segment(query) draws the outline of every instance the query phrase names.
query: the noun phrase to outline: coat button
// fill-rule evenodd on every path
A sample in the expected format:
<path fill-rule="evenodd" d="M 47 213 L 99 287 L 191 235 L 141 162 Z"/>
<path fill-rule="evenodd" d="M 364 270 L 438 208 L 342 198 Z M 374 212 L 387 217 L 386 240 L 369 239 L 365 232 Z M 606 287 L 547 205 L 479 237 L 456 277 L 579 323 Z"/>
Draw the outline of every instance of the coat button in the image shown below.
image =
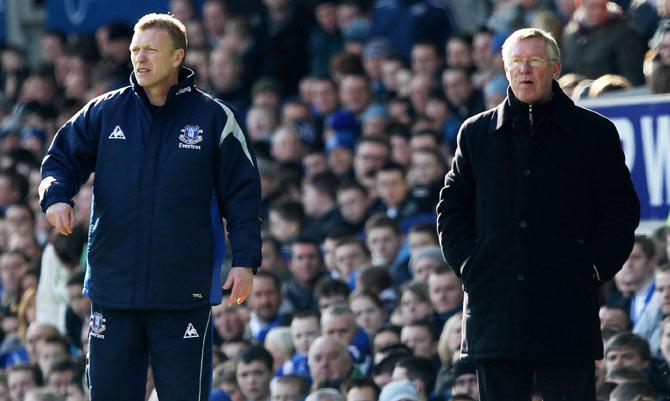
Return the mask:
<path fill-rule="evenodd" d="M 526 169 L 525 168 L 522 172 L 523 175 L 525 176 L 529 176 L 531 174 L 530 170 Z"/>
<path fill-rule="evenodd" d="M 525 277 L 524 276 L 523 274 L 518 274 L 517 276 L 517 280 L 519 281 L 523 281 Z"/>
<path fill-rule="evenodd" d="M 583 245 L 585 244 L 585 240 L 583 238 L 579 238 L 578 237 L 577 242 L 579 245 Z"/>
<path fill-rule="evenodd" d="M 527 222 L 523 220 L 520 220 L 518 224 L 520 228 L 526 228 L 527 226 Z"/>

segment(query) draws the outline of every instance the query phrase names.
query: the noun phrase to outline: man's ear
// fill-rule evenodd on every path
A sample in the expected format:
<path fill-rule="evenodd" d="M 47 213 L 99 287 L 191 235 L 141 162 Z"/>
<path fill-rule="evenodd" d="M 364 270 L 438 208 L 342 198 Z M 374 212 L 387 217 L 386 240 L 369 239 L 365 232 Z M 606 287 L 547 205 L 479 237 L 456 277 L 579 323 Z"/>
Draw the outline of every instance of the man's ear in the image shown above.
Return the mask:
<path fill-rule="evenodd" d="M 182 64 L 185 58 L 185 50 L 183 49 L 176 49 L 173 53 L 173 67 L 177 67 Z"/>

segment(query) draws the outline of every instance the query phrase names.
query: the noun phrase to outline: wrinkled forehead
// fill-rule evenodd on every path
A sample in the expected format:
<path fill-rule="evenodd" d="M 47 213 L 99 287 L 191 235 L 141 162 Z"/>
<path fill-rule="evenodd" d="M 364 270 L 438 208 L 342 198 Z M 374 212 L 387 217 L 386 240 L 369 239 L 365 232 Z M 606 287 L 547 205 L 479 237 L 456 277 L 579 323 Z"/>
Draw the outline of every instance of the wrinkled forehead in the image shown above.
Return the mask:
<path fill-rule="evenodd" d="M 546 42 L 542 38 L 534 37 L 518 39 L 510 43 L 507 58 L 533 56 L 548 57 L 547 46 Z"/>

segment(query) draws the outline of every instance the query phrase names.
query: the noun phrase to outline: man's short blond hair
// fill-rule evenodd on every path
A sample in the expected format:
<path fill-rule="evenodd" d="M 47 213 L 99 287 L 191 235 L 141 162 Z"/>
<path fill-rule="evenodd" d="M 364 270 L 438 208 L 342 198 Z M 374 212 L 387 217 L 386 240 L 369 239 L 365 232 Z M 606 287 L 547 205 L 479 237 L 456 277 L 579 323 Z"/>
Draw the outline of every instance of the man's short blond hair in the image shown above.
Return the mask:
<path fill-rule="evenodd" d="M 512 33 L 504 42 L 502 48 L 502 54 L 505 65 L 507 65 L 509 58 L 509 48 L 512 43 L 522 40 L 536 38 L 543 40 L 545 43 L 547 52 L 549 55 L 550 60 L 560 61 L 560 49 L 554 37 L 549 33 L 543 30 L 535 28 L 523 28 Z"/>
<path fill-rule="evenodd" d="M 188 44 L 187 32 L 183 23 L 176 18 L 168 14 L 151 13 L 142 17 L 134 26 L 134 32 L 143 31 L 149 29 L 164 29 L 169 35 L 173 44 L 174 49 L 182 49 L 186 51 Z"/>

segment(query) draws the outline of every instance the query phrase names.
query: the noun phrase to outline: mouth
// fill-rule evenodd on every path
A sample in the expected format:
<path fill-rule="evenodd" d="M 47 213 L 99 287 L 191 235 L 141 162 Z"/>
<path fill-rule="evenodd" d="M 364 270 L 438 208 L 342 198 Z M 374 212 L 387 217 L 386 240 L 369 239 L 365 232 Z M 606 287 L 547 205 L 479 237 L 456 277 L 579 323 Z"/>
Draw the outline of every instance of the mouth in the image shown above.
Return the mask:
<path fill-rule="evenodd" d="M 144 74 L 149 72 L 151 71 L 147 68 L 138 68 L 134 71 L 138 74 Z"/>

